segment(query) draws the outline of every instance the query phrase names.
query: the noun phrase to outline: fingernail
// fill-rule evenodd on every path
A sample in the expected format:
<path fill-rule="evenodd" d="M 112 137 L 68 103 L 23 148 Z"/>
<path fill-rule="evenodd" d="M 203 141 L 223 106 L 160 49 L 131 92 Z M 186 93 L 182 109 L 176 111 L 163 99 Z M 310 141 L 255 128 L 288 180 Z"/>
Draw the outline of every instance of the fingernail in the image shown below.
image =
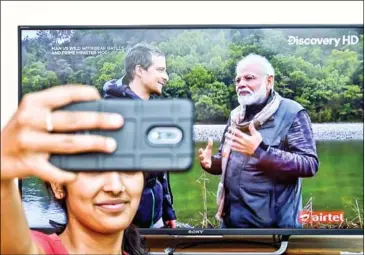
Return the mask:
<path fill-rule="evenodd" d="M 124 121 L 122 116 L 118 114 L 110 114 L 108 117 L 108 121 L 111 125 L 119 127 L 120 126 L 123 124 L 123 120 Z"/>
<path fill-rule="evenodd" d="M 112 138 L 107 138 L 106 143 L 107 150 L 111 152 L 115 151 L 115 150 L 117 147 L 117 142 Z"/>

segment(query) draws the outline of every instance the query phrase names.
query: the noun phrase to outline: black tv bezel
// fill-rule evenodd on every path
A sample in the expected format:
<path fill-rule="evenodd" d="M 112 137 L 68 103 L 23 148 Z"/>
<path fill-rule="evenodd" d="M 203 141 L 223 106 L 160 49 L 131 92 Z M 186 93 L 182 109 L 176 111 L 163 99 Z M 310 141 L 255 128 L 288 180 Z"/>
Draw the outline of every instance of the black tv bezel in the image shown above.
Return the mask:
<path fill-rule="evenodd" d="M 18 106 L 22 98 L 22 83 L 21 85 L 22 67 L 21 40 L 21 32 L 25 30 L 82 30 L 115 29 L 133 30 L 154 29 L 242 29 L 250 29 L 291 28 L 342 28 L 357 28 L 364 29 L 364 24 L 250 24 L 246 25 L 240 24 L 186 24 L 172 25 L 160 24 L 148 25 L 143 25 L 28 25 L 19 25 L 18 30 Z M 163 229 L 141 228 L 137 230 L 143 235 L 196 236 L 222 236 L 263 235 L 281 235 L 285 236 L 296 235 L 364 235 L 364 228 L 354 229 L 300 229 L 282 228 L 228 229 L 222 229 L 218 228 L 212 229 L 197 228 L 191 229 L 183 228 L 175 229 L 161 228 Z M 31 226 L 32 229 L 48 233 L 55 232 L 54 228 Z M 18 182 L 20 194 L 22 195 L 22 181 L 20 178 Z"/>

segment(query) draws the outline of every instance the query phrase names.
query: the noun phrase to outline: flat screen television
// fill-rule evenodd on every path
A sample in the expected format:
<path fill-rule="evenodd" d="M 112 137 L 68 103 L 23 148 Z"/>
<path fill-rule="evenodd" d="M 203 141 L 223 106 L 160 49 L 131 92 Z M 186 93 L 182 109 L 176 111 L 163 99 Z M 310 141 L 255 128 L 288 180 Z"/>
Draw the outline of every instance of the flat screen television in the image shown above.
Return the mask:
<path fill-rule="evenodd" d="M 27 93 L 66 83 L 88 84 L 96 87 L 101 95 L 105 97 L 105 86 L 112 80 L 121 82 L 125 79 L 124 62 L 127 52 L 137 44 L 148 44 L 162 51 L 166 58 L 166 70 L 169 79 L 161 95 L 156 95 L 151 99 L 168 98 L 188 98 L 194 101 L 196 120 L 194 128 L 195 164 L 185 173 L 170 173 L 163 175 L 167 184 L 165 197 L 176 216 L 176 228 L 150 226 L 138 228 L 143 235 L 193 235 L 198 236 L 223 235 L 362 235 L 364 228 L 364 148 L 363 135 L 364 113 L 364 64 L 363 60 L 364 46 L 363 25 L 172 25 L 152 25 L 148 26 L 19 26 L 19 100 Z M 275 70 L 274 89 L 281 97 L 295 101 L 306 109 L 311 121 L 314 141 L 319 164 L 313 175 L 286 178 L 284 172 L 268 177 L 258 169 L 259 176 L 256 183 L 237 177 L 237 185 L 230 185 L 239 195 L 236 209 L 232 204 L 226 215 L 234 211 L 238 220 L 251 219 L 248 225 L 222 226 L 215 216 L 217 211 L 217 190 L 221 175 L 212 175 L 202 170 L 197 151 L 207 145 L 208 136 L 213 139 L 213 154 L 217 153 L 227 121 L 232 110 L 239 106 L 235 86 L 237 82 L 236 67 L 239 60 L 252 53 L 264 56 Z M 43 184 L 39 179 L 32 177 L 20 181 L 19 185 L 27 218 L 31 228 L 47 231 L 54 229 L 50 222 L 65 223 L 65 214 L 48 195 Z M 280 195 L 289 192 L 284 189 L 279 192 L 276 183 L 294 182 L 298 209 L 289 207 L 286 211 L 296 210 L 295 220 L 299 225 L 279 225 L 277 212 L 292 201 L 280 201 Z M 270 210 L 265 212 L 265 204 L 260 205 L 258 201 L 268 201 Z M 262 188 L 268 179 L 271 184 L 266 191 Z M 241 171 L 248 171 L 242 164 Z M 264 226 L 271 219 L 273 224 Z M 226 194 L 231 200 L 233 195 Z"/>

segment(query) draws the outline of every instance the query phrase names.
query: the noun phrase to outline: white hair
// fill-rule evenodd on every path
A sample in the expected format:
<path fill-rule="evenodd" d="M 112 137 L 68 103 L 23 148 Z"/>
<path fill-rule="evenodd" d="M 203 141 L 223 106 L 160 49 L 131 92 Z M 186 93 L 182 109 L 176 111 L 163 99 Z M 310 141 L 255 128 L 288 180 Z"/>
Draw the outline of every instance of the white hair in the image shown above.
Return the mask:
<path fill-rule="evenodd" d="M 241 70 L 248 64 L 252 64 L 254 63 L 259 65 L 262 67 L 263 71 L 266 75 L 270 75 L 275 76 L 275 72 L 273 67 L 269 61 L 263 56 L 251 53 L 243 58 L 237 63 L 236 70 L 236 74 L 238 74 L 240 70 Z"/>

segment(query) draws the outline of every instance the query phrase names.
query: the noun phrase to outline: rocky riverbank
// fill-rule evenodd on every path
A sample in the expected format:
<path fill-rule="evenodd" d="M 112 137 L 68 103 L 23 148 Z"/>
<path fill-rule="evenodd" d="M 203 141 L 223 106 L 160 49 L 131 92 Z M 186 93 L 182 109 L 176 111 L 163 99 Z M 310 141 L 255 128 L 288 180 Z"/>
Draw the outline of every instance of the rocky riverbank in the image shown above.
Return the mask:
<path fill-rule="evenodd" d="M 313 123 L 312 126 L 315 140 L 363 140 L 363 123 L 331 123 L 317 124 Z M 194 125 L 194 141 L 207 141 L 208 137 L 212 137 L 214 141 L 218 141 L 221 139 L 225 126 L 226 125 Z"/>

